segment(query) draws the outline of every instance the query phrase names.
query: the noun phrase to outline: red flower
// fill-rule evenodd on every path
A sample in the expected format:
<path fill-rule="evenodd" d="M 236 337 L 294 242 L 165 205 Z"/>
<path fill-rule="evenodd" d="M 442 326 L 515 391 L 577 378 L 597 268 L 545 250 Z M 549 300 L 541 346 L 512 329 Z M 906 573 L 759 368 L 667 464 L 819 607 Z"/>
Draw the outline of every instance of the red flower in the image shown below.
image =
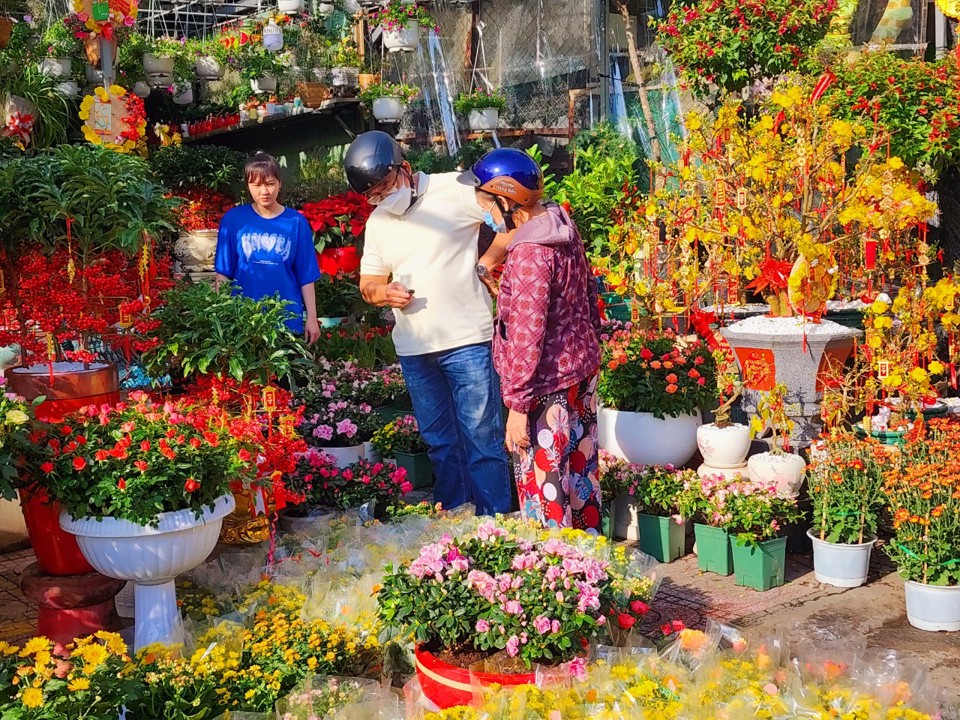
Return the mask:
<path fill-rule="evenodd" d="M 652 352 L 649 348 L 645 347 L 640 351 L 640 357 L 644 360 L 650 360 L 653 356 Z"/>
<path fill-rule="evenodd" d="M 149 452 L 151 448 L 151 444 L 149 440 L 145 440 L 140 443 L 140 448 L 143 453 Z"/>
<path fill-rule="evenodd" d="M 676 374 L 671 373 L 666 376 L 666 381 L 669 383 L 673 384 L 677 382 L 678 378 Z"/>
<path fill-rule="evenodd" d="M 148 464 L 142 460 L 138 460 L 134 462 L 135 468 L 139 470 L 141 473 L 145 473 L 148 468 Z"/>
<path fill-rule="evenodd" d="M 635 600 L 630 603 L 631 611 L 638 615 L 645 615 L 650 611 L 649 605 L 639 600 Z"/>
<path fill-rule="evenodd" d="M 692 369 L 687 372 L 688 377 L 692 378 L 696 378 L 700 377 L 700 373 L 695 369 Z"/>
<path fill-rule="evenodd" d="M 192 437 L 189 442 L 190 446 L 194 448 L 195 449 L 199 449 L 201 446 L 201 442 L 199 438 L 193 437 Z"/>
<path fill-rule="evenodd" d="M 60 431 L 62 435 L 67 436 L 71 434 L 72 433 L 72 429 L 69 425 L 65 425 L 60 427 Z"/>
<path fill-rule="evenodd" d="M 109 457 L 109 453 L 105 450 L 101 449 L 96 451 L 95 455 L 95 459 L 99 462 L 105 462 Z"/>
<path fill-rule="evenodd" d="M 672 620 L 671 626 L 674 632 L 680 632 L 685 630 L 685 625 L 682 621 L 678 620 Z"/>
<path fill-rule="evenodd" d="M 81 457 L 75 457 L 72 464 L 75 471 L 80 471 L 84 469 L 87 464 L 85 459 Z"/>
<path fill-rule="evenodd" d="M 200 483 L 195 480 L 191 477 L 186 480 L 184 487 L 185 491 L 189 493 L 193 493 L 200 488 Z"/>
<path fill-rule="evenodd" d="M 677 385 L 670 383 L 672 384 L 668 384 L 665 390 L 668 394 L 672 394 L 676 393 L 678 389 L 679 389 Z"/>
<path fill-rule="evenodd" d="M 240 461 L 245 463 L 249 462 L 252 458 L 251 454 L 245 449 L 241 449 L 238 453 L 238 457 Z"/>
<path fill-rule="evenodd" d="M 126 488 L 126 482 L 124 478 L 120 478 L 118 481 L 117 486 L 119 490 L 124 491 Z"/>
<path fill-rule="evenodd" d="M 661 631 L 664 636 L 669 636 L 673 631 L 671 624 L 667 623 L 660 626 Z"/>
<path fill-rule="evenodd" d="M 213 432 L 204 432 L 203 434 L 204 438 L 210 446 L 215 447 L 219 447 L 219 438 L 217 434 Z"/>
<path fill-rule="evenodd" d="M 80 435 L 76 438 L 76 442 L 80 445 L 82 446 L 87 443 L 87 439 L 84 435 Z"/>
<path fill-rule="evenodd" d="M 52 473 L 54 469 L 53 463 L 48 461 L 42 464 L 40 469 L 43 473 L 48 474 Z"/>
<path fill-rule="evenodd" d="M 617 618 L 617 621 L 620 628 L 624 630 L 629 630 L 636 622 L 636 618 L 631 615 L 627 613 L 620 613 Z"/>

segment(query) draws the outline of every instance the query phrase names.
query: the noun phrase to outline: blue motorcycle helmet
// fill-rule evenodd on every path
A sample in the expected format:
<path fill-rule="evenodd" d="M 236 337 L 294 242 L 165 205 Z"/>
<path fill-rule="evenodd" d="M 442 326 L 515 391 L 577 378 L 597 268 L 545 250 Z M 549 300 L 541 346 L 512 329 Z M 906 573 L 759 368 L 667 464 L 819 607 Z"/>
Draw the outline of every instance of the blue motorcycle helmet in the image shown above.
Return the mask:
<path fill-rule="evenodd" d="M 523 151 L 511 148 L 499 148 L 487 153 L 474 163 L 470 170 L 463 172 L 459 177 L 460 182 L 498 197 L 502 197 L 524 207 L 531 207 L 544 196 L 544 183 L 541 169 L 534 159 Z"/>

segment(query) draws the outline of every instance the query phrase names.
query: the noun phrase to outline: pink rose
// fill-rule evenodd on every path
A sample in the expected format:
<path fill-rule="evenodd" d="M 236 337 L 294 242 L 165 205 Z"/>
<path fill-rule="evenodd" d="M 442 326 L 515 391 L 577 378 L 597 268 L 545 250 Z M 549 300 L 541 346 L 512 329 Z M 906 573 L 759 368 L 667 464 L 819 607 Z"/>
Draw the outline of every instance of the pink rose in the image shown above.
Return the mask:
<path fill-rule="evenodd" d="M 475 630 L 479 633 L 484 633 L 489 631 L 491 626 L 490 626 L 489 622 L 483 619 L 479 619 L 476 623 Z"/>
<path fill-rule="evenodd" d="M 516 635 L 512 635 L 508 640 L 506 644 L 506 651 L 509 657 L 516 657 L 519 652 L 520 639 Z"/>

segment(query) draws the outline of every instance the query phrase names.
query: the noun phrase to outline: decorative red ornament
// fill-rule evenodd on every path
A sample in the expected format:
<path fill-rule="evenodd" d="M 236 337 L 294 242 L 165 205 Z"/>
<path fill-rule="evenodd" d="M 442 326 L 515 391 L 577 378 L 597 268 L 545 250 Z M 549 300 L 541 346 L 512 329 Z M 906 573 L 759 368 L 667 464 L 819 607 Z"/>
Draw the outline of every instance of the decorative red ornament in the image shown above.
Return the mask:
<path fill-rule="evenodd" d="M 866 238 L 864 242 L 864 263 L 865 269 L 871 271 L 876 269 L 877 251 L 878 241 L 874 238 Z"/>

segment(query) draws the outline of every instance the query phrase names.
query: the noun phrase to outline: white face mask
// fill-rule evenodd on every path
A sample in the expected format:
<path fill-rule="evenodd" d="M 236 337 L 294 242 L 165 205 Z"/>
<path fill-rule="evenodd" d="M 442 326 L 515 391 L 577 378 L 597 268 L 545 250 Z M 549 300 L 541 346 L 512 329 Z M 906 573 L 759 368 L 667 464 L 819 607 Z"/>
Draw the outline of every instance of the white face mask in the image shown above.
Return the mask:
<path fill-rule="evenodd" d="M 392 214 L 399 216 L 404 214 L 410 207 L 412 203 L 412 188 L 408 185 L 403 185 L 386 196 L 377 203 L 377 206 L 383 208 Z"/>

